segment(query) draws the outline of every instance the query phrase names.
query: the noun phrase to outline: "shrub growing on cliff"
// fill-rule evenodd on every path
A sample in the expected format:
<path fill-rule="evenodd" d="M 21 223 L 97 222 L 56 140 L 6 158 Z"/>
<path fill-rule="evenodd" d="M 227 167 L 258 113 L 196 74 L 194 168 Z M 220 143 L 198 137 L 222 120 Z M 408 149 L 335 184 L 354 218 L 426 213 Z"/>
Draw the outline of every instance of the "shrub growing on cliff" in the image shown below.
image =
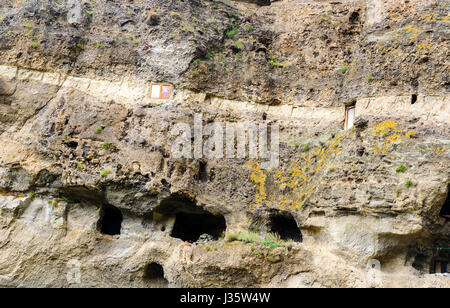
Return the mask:
<path fill-rule="evenodd" d="M 413 180 L 408 179 L 405 184 L 406 187 L 409 188 L 413 186 L 415 184 L 411 181 Z"/>
<path fill-rule="evenodd" d="M 109 142 L 105 142 L 102 144 L 102 148 L 106 150 L 109 150 L 111 146 L 111 143 Z"/>
<path fill-rule="evenodd" d="M 105 169 L 101 171 L 100 174 L 101 177 L 106 177 L 112 173 L 113 172 L 109 169 Z"/>
<path fill-rule="evenodd" d="M 346 74 L 348 70 L 348 67 L 347 66 L 343 66 L 341 69 L 342 74 Z"/>
<path fill-rule="evenodd" d="M 235 34 L 236 36 L 239 30 L 238 28 L 238 24 L 236 23 L 235 23 L 232 25 L 232 29 L 230 30 L 226 33 L 226 36 L 230 39 L 234 38 Z"/>
<path fill-rule="evenodd" d="M 396 172 L 399 173 L 404 173 L 406 170 L 406 168 L 404 164 L 403 163 L 401 164 L 396 168 Z"/>

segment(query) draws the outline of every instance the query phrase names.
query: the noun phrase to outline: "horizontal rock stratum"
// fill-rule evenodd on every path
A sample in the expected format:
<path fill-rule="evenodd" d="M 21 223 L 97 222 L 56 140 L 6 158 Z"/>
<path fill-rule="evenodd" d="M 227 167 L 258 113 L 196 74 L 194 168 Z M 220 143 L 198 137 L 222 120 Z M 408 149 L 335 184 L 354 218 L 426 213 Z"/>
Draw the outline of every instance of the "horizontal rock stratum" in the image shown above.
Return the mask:
<path fill-rule="evenodd" d="M 118 1 L 3 1 L 0 5 L 0 268 L 0 287 L 450 287 L 449 269 L 450 257 L 450 170 L 450 101 L 449 64 L 450 2 L 421 0 L 402 1 L 360 0 L 332 1 L 294 0 L 266 1 Z M 264 160 L 249 149 L 241 156 L 227 156 L 226 126 L 244 123 L 261 137 L 261 128 L 268 128 L 270 141 L 277 140 L 277 165 L 263 169 Z M 206 148 L 208 137 L 196 136 L 197 118 L 204 133 L 212 122 L 223 128 L 223 156 L 209 158 L 195 154 L 197 144 Z M 185 133 L 195 155 L 173 156 L 174 145 L 180 136 L 173 133 L 180 123 L 193 129 Z M 165 85 L 171 89 L 169 99 L 151 99 L 151 85 Z M 239 151 L 239 141 L 232 141 L 231 152 Z"/>

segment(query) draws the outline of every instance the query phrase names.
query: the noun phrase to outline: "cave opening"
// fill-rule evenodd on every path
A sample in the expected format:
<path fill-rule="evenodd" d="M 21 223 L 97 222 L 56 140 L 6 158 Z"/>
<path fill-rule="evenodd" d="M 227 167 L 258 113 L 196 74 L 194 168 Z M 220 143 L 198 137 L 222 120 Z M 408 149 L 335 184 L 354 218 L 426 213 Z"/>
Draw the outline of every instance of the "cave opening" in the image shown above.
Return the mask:
<path fill-rule="evenodd" d="M 199 207 L 194 200 L 187 196 L 181 195 L 172 195 L 161 202 L 161 203 L 155 211 L 166 216 L 175 216 L 175 222 L 170 234 L 171 237 L 180 239 L 192 243 L 196 242 L 202 234 L 207 234 L 215 240 L 222 236 L 226 229 L 226 221 L 223 215 L 215 215 Z"/>
<path fill-rule="evenodd" d="M 291 214 L 287 214 L 275 213 L 270 216 L 270 232 L 279 234 L 282 240 L 292 240 L 296 242 L 302 242 L 303 239 L 302 234 L 294 218 Z"/>
<path fill-rule="evenodd" d="M 99 221 L 99 229 L 102 234 L 111 235 L 120 235 L 121 231 L 121 227 L 123 219 L 123 216 L 121 212 L 118 208 L 109 205 L 103 208 L 102 211 L 101 217 Z"/>
<path fill-rule="evenodd" d="M 166 287 L 168 284 L 168 282 L 164 275 L 164 270 L 163 266 L 157 263 L 153 262 L 152 262 L 145 267 L 144 273 L 144 277 L 143 277 L 145 281 L 150 282 L 154 284 L 160 285 L 162 287 Z"/>
<path fill-rule="evenodd" d="M 413 94 L 411 98 L 411 103 L 412 105 L 416 103 L 418 99 L 418 95 L 417 94 Z"/>
<path fill-rule="evenodd" d="M 226 229 L 226 224 L 224 216 L 216 216 L 209 213 L 198 214 L 194 214 L 186 213 L 181 212 L 181 213 L 176 214 L 176 218 L 173 230 L 172 229 L 171 235 L 172 237 L 179 238 L 185 241 L 192 243 L 197 241 L 201 235 L 206 234 L 211 235 L 216 241 L 224 233 Z"/>
<path fill-rule="evenodd" d="M 450 191 L 450 186 L 447 193 L 447 196 L 443 206 L 440 213 L 440 216 L 446 218 L 448 220 L 450 220 L 450 197 L 449 199 Z"/>
<path fill-rule="evenodd" d="M 148 264 L 145 269 L 145 273 L 144 278 L 147 279 L 151 280 L 156 279 L 165 279 L 164 276 L 164 269 L 160 264 L 156 263 L 153 262 L 153 263 Z"/>

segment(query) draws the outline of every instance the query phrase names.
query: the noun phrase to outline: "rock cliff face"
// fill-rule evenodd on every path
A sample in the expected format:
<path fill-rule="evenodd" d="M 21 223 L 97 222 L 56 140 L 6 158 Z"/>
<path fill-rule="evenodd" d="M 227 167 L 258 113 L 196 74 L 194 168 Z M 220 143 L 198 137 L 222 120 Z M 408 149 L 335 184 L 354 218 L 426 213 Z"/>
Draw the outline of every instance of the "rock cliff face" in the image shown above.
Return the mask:
<path fill-rule="evenodd" d="M 270 1 L 170 1 L 166 0 L 28 1 L 2 0 L 0 12 L 0 286 L 43 287 L 393 287 L 450 287 L 449 277 L 433 274 L 448 271 L 450 242 L 449 167 L 450 124 L 449 41 L 450 26 L 450 1 L 347 0 L 337 1 L 292 0 Z M 208 123 L 269 125 L 272 142 L 278 128 L 279 165 L 263 169 L 263 161 L 249 153 L 239 158 L 173 156 L 173 145 L 179 136 L 172 133 L 180 122 L 193 127 L 198 120 L 204 128 Z M 169 100 L 150 99 L 150 83 L 170 84 L 174 87 Z M 352 129 L 345 130 L 347 109 L 354 106 L 356 121 Z M 199 142 L 194 133 L 188 139 L 195 145 Z"/>

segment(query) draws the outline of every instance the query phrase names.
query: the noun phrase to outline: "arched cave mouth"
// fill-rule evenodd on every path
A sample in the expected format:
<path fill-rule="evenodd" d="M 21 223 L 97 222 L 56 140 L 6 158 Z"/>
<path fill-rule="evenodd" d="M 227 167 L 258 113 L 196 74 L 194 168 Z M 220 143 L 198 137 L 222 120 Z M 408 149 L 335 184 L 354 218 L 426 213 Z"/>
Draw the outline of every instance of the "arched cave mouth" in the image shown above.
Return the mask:
<path fill-rule="evenodd" d="M 143 279 L 148 282 L 153 283 L 159 284 L 160 286 L 165 287 L 168 285 L 168 282 L 164 275 L 164 270 L 163 266 L 157 263 L 154 262 L 149 264 L 145 267 Z"/>
<path fill-rule="evenodd" d="M 152 280 L 159 279 L 165 279 L 164 274 L 164 269 L 160 264 L 156 263 L 151 263 L 147 265 L 145 269 L 144 279 Z"/>
<path fill-rule="evenodd" d="M 98 223 L 99 230 L 102 234 L 111 235 L 120 235 L 121 231 L 122 224 L 123 218 L 122 212 L 117 208 L 113 206 L 109 205 L 103 208 L 101 212 L 101 217 Z"/>
<path fill-rule="evenodd" d="M 443 206 L 440 213 L 440 216 L 446 218 L 448 220 L 450 220 L 450 197 L 449 199 L 450 191 L 450 186 L 447 193 L 447 196 Z"/>
<path fill-rule="evenodd" d="M 192 243 L 196 242 L 202 234 L 206 234 L 210 235 L 215 240 L 222 236 L 226 229 L 226 221 L 223 215 L 214 215 L 197 206 L 195 201 L 188 197 L 180 195 L 175 195 L 163 200 L 156 211 L 167 216 L 175 216 L 175 222 L 172 230 L 169 236 L 176 238 Z"/>
<path fill-rule="evenodd" d="M 274 213 L 269 216 L 270 221 L 269 226 L 271 232 L 279 234 L 282 240 L 292 240 L 296 242 L 302 242 L 303 238 L 302 234 L 292 214 L 288 213 Z"/>

